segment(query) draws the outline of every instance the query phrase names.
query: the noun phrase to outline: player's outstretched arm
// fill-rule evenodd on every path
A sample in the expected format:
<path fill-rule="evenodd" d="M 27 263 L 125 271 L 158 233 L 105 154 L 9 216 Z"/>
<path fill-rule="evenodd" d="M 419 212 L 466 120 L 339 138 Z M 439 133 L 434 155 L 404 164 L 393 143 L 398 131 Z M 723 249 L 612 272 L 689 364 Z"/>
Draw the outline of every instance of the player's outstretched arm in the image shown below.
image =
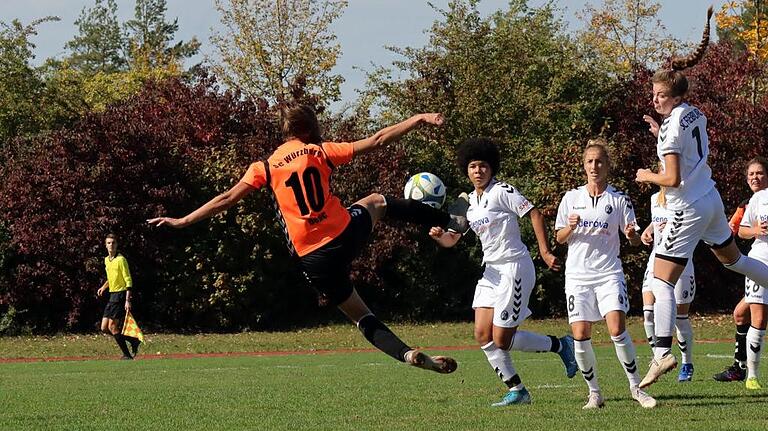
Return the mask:
<path fill-rule="evenodd" d="M 165 225 L 176 228 L 182 228 L 213 216 L 226 210 L 242 199 L 255 188 L 243 182 L 239 182 L 229 190 L 217 196 L 189 214 L 181 218 L 159 217 L 146 220 L 150 225 L 161 226 Z"/>
<path fill-rule="evenodd" d="M 367 138 L 353 142 L 354 154 L 361 154 L 385 145 L 399 138 L 412 130 L 422 124 L 430 124 L 438 126 L 442 125 L 444 121 L 444 117 L 439 113 L 425 113 L 415 115 L 404 121 L 380 130 L 373 135 Z"/>
<path fill-rule="evenodd" d="M 560 271 L 560 264 L 556 256 L 552 253 L 550 249 L 546 225 L 545 218 L 537 208 L 534 208 L 528 212 L 537 241 L 540 255 L 549 269 L 556 271 Z"/>

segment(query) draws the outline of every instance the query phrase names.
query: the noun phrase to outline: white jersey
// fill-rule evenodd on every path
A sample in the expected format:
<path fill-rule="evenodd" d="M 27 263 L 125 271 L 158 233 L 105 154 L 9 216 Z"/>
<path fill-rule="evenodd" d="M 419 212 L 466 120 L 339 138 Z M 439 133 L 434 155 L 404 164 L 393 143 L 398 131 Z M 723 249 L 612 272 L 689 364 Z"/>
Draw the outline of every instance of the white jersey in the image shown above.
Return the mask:
<path fill-rule="evenodd" d="M 757 192 L 750 199 L 740 225 L 744 227 L 752 227 L 768 220 L 768 188 Z M 756 236 L 748 256 L 758 259 L 763 262 L 768 262 L 768 237 L 764 236 Z"/>
<path fill-rule="evenodd" d="M 651 221 L 653 228 L 653 249 L 649 257 L 648 267 L 652 268 L 656 250 L 661 243 L 663 228 L 669 218 L 669 210 L 665 207 L 659 205 L 658 200 L 659 192 L 655 192 L 651 197 L 650 205 L 651 211 Z M 683 274 L 688 275 L 693 275 L 693 259 L 688 259 L 686 267 L 684 269 Z"/>
<path fill-rule="evenodd" d="M 483 253 L 483 263 L 500 263 L 509 262 L 525 256 L 529 256 L 528 250 L 521 238 L 518 220 L 531 210 L 533 206 L 526 198 L 510 185 L 492 178 L 488 186 L 480 196 L 474 191 L 469 194 L 470 205 L 467 211 L 467 217 L 470 227 L 477 235 L 481 241 Z"/>
<path fill-rule="evenodd" d="M 698 108 L 682 103 L 673 109 L 668 117 L 664 119 L 660 127 L 657 142 L 657 155 L 664 165 L 664 156 L 668 154 L 679 154 L 681 181 L 679 187 L 669 187 L 666 192 L 667 204 L 667 209 L 674 210 L 683 209 L 708 193 L 716 185 L 711 177 L 711 170 L 707 163 L 709 153 L 708 138 L 706 129 L 707 121 L 705 116 Z"/>
<path fill-rule="evenodd" d="M 577 214 L 581 217 L 577 227 L 568 239 L 568 249 L 565 276 L 573 280 L 591 281 L 623 274 L 620 258 L 619 234 L 631 223 L 637 228 L 633 205 L 626 195 L 609 184 L 604 193 L 595 197 L 591 196 L 585 185 L 567 192 L 559 205 L 555 226 L 558 230 L 568 226 L 568 215 Z"/>

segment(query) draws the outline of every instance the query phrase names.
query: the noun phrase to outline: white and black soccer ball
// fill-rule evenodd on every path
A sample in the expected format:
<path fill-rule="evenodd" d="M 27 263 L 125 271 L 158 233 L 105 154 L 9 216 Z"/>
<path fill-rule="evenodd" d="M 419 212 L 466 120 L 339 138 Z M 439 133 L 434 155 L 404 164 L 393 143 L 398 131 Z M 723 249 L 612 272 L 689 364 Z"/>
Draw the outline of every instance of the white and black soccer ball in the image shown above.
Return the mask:
<path fill-rule="evenodd" d="M 404 191 L 404 197 L 408 199 L 413 199 L 438 209 L 441 208 L 445 200 L 446 192 L 444 184 L 436 175 L 426 172 L 421 172 L 410 177 L 405 186 Z"/>

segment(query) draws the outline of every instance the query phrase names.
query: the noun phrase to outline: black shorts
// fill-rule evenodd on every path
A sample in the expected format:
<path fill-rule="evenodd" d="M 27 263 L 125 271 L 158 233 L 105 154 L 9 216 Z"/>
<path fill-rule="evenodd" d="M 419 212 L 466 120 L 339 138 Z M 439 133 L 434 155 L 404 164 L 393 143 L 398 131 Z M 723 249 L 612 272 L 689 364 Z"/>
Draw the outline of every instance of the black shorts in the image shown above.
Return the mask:
<path fill-rule="evenodd" d="M 123 320 L 125 316 L 125 311 L 126 291 L 122 291 L 120 292 L 111 292 L 109 297 L 109 301 L 106 306 L 103 314 L 103 318 L 108 318 L 114 320 Z"/>
<path fill-rule="evenodd" d="M 373 225 L 371 217 L 366 208 L 356 204 L 347 209 L 351 216 L 351 220 L 343 232 L 331 242 L 312 252 L 300 258 L 301 268 L 311 287 L 327 299 L 330 305 L 337 305 L 345 301 L 352 293 L 353 289 L 350 277 L 350 264 L 360 253 L 370 236 Z"/>

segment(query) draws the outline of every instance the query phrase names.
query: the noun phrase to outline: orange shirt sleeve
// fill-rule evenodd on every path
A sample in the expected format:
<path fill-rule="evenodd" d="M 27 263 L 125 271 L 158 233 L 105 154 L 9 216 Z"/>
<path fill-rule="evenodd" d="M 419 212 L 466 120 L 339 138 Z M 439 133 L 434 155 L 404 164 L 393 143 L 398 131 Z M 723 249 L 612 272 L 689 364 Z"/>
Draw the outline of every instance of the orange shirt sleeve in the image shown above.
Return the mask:
<path fill-rule="evenodd" d="M 245 174 L 240 181 L 245 183 L 257 189 L 263 187 L 266 183 L 266 171 L 263 162 L 259 161 L 251 164 Z"/>
<path fill-rule="evenodd" d="M 729 221 L 729 225 L 734 235 L 737 235 L 741 221 L 745 213 L 746 207 L 744 206 L 739 206 Z"/>
<path fill-rule="evenodd" d="M 353 143 L 342 143 L 326 142 L 321 145 L 332 163 L 336 166 L 348 163 L 350 162 L 353 156 Z"/>

